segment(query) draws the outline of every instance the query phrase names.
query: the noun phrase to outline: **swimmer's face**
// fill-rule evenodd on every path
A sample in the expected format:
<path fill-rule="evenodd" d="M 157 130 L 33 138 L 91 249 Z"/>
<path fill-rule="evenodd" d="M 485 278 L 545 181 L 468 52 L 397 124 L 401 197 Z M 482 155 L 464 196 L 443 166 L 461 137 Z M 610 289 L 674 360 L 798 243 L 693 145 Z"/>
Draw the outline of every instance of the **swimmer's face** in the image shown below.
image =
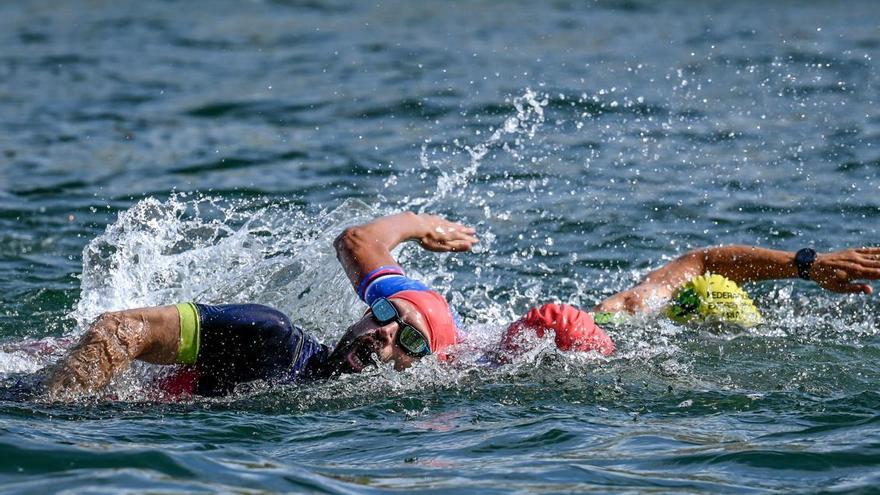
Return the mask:
<path fill-rule="evenodd" d="M 328 359 L 327 363 L 335 373 L 357 373 L 374 363 L 373 354 L 381 363 L 392 362 L 396 371 L 401 371 L 411 366 L 418 358 L 411 355 L 397 344 L 397 334 L 400 329 L 398 323 L 391 322 L 381 326 L 369 312 L 347 329 Z M 401 319 L 426 336 L 425 330 L 427 326 L 424 318 L 414 305 L 407 301 L 391 297 L 389 301 L 396 307 Z"/>

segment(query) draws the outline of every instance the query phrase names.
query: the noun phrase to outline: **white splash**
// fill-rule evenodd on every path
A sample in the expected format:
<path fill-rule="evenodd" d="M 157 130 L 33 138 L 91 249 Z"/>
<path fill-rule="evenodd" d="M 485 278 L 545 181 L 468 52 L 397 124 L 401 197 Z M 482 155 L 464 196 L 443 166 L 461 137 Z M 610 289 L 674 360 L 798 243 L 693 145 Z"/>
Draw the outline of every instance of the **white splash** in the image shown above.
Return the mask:
<path fill-rule="evenodd" d="M 526 89 L 525 93 L 510 100 L 516 113 L 505 119 L 502 125 L 492 131 L 488 138 L 475 145 L 462 144 L 456 141 L 454 148 L 461 148 L 468 154 L 469 161 L 463 168 L 457 169 L 450 158 L 456 154 L 442 155 L 434 160 L 429 155 L 427 142 L 421 147 L 420 162 L 423 169 L 434 167 L 438 169 L 439 173 L 435 189 L 430 196 L 409 200 L 408 207 L 418 207 L 421 212 L 427 211 L 435 204 L 451 196 L 471 199 L 482 196 L 470 190 L 473 186 L 470 181 L 477 174 L 485 158 L 492 150 L 499 149 L 510 154 L 515 162 L 521 158 L 517 150 L 533 139 L 544 122 L 544 108 L 549 104 L 546 96 Z"/>
<path fill-rule="evenodd" d="M 233 202 L 212 198 L 187 199 L 180 195 L 163 202 L 153 198 L 144 199 L 123 213 L 84 248 L 81 298 L 71 316 L 77 320 L 80 331 L 99 314 L 106 311 L 193 301 L 210 304 L 233 303 L 257 303 L 270 305 L 286 313 L 296 322 L 329 336 L 358 316 L 358 302 L 335 256 L 331 241 L 346 227 L 375 217 L 377 213 L 361 201 L 349 200 L 334 210 L 314 215 L 298 207 L 254 202 Z"/>

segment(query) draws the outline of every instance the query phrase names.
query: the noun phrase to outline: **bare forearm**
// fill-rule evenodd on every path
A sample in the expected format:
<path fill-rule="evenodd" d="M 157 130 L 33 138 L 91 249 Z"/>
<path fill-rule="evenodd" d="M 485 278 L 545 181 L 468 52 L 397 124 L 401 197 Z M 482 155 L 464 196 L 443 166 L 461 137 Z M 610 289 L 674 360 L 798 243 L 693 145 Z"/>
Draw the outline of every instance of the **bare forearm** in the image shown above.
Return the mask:
<path fill-rule="evenodd" d="M 401 243 L 421 238 L 424 234 L 425 226 L 417 214 L 408 211 L 379 218 L 366 224 L 352 228 L 360 231 L 365 239 L 379 244 L 384 248 L 390 251 Z"/>
<path fill-rule="evenodd" d="M 144 308 L 102 314 L 88 329 L 77 344 L 51 368 L 45 382 L 47 392 L 51 397 L 60 398 L 65 395 L 96 391 L 102 388 L 115 376 L 129 367 L 132 361 L 137 359 L 156 364 L 171 364 L 176 362 L 180 335 L 179 313 L 175 306 L 163 306 L 154 308 Z"/>
<path fill-rule="evenodd" d="M 707 248 L 690 253 L 703 258 L 702 267 L 702 273 L 714 273 L 722 275 L 738 283 L 753 281 L 792 278 L 796 278 L 798 274 L 794 261 L 795 253 L 741 245 L 733 245 Z"/>
<path fill-rule="evenodd" d="M 52 396 L 63 394 L 90 392 L 102 388 L 119 372 L 128 368 L 143 347 L 143 335 L 142 326 L 128 324 L 120 314 L 106 314 L 97 320 L 86 332 L 78 343 L 52 367 L 46 380 L 47 392 Z"/>
<path fill-rule="evenodd" d="M 474 229 L 433 215 L 404 212 L 398 214 L 382 217 L 365 224 L 348 228 L 335 240 L 334 244 L 338 257 L 344 268 L 349 279 L 355 287 L 363 277 L 371 271 L 384 265 L 396 264 L 390 252 L 400 243 L 412 240 L 417 242 L 426 250 L 441 252 L 454 251 L 468 251 L 477 241 Z"/>

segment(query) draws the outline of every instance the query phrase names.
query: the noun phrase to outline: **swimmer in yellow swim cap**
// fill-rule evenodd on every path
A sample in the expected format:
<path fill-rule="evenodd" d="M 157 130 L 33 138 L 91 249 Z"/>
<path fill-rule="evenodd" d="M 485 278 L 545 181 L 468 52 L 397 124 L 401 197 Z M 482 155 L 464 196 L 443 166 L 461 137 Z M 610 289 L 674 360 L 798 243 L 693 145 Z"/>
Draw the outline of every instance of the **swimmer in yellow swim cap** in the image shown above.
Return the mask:
<path fill-rule="evenodd" d="M 594 307 L 595 314 L 614 313 L 639 313 L 666 306 L 665 314 L 676 322 L 715 320 L 728 321 L 748 328 L 764 321 L 751 299 L 737 284 L 754 281 L 795 278 L 813 281 L 831 292 L 872 294 L 874 289 L 863 280 L 880 280 L 880 247 L 855 248 L 819 254 L 811 248 L 790 252 L 739 245 L 702 248 L 691 251 L 651 272 L 636 286 L 611 296 Z"/>
<path fill-rule="evenodd" d="M 666 309 L 665 313 L 669 318 L 678 323 L 713 321 L 732 323 L 746 328 L 753 327 L 763 322 L 762 316 L 747 293 L 739 287 L 736 283 L 721 275 L 708 273 L 693 278 L 675 292 L 671 303 Z"/>

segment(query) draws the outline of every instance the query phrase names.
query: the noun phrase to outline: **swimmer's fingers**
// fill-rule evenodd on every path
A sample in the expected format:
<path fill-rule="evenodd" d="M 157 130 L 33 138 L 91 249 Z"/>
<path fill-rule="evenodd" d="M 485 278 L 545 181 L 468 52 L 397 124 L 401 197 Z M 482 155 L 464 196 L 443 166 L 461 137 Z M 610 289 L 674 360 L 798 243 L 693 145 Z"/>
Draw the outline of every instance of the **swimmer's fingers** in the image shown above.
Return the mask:
<path fill-rule="evenodd" d="M 479 241 L 475 240 L 472 241 L 468 240 L 462 240 L 460 241 L 452 241 L 447 244 L 448 251 L 468 251 Z"/>
<path fill-rule="evenodd" d="M 873 289 L 870 285 L 864 284 L 844 284 L 828 289 L 838 293 L 845 294 L 849 293 L 854 294 L 863 294 L 870 295 L 873 293 Z"/>
<path fill-rule="evenodd" d="M 828 253 L 823 253 L 818 255 L 812 269 L 814 273 L 819 273 L 829 277 L 833 270 L 843 270 L 851 274 L 851 278 L 875 278 L 880 275 L 880 249 L 867 248 L 865 249 L 849 249 Z"/>
<path fill-rule="evenodd" d="M 865 259 L 867 260 L 860 260 L 858 263 L 859 266 L 867 269 L 880 270 L 880 260 Z"/>
<path fill-rule="evenodd" d="M 880 267 L 872 260 L 856 250 L 846 250 L 837 252 L 819 255 L 811 271 L 811 278 L 824 288 L 831 291 L 841 293 L 856 293 L 873 294 L 873 288 L 867 284 L 854 282 L 858 280 L 880 280 Z"/>
<path fill-rule="evenodd" d="M 476 230 L 460 223 L 450 221 L 438 216 L 432 215 L 421 215 L 424 227 L 421 235 L 418 239 L 421 246 L 427 250 L 440 252 L 453 251 L 466 251 L 479 241 L 475 234 Z"/>
<path fill-rule="evenodd" d="M 871 263 L 858 263 L 848 267 L 848 274 L 850 274 L 852 278 L 875 280 L 880 280 L 880 266 L 873 262 Z"/>
<path fill-rule="evenodd" d="M 459 238 L 443 239 L 439 239 L 431 237 L 420 240 L 420 246 L 427 250 L 438 252 L 461 251 L 467 251 L 471 249 L 473 245 L 479 242 L 476 237 L 468 235 Z"/>
<path fill-rule="evenodd" d="M 862 249 L 853 250 L 857 257 L 857 261 L 861 266 L 880 269 L 880 248 L 866 248 Z"/>
<path fill-rule="evenodd" d="M 871 295 L 874 291 L 871 285 L 859 283 L 839 282 L 835 282 L 833 283 L 820 283 L 821 286 L 827 290 L 837 293 L 841 293 L 843 294 L 850 293 Z"/>
<path fill-rule="evenodd" d="M 819 255 L 816 262 L 822 262 L 826 261 L 832 264 L 841 264 L 843 268 L 854 268 L 860 270 L 880 270 L 880 248 L 867 248 L 863 249 L 849 249 L 836 252 Z"/>
<path fill-rule="evenodd" d="M 811 277 L 818 285 L 827 290 L 839 293 L 847 293 L 858 292 L 856 285 L 851 282 L 852 278 L 847 275 L 847 272 L 825 265 L 821 266 L 814 265 L 811 273 Z"/>
<path fill-rule="evenodd" d="M 872 257 L 875 259 L 880 259 L 880 247 L 867 247 L 863 248 L 860 248 L 852 250 L 859 254 Z"/>
<path fill-rule="evenodd" d="M 837 268 L 844 271 L 849 278 L 856 279 L 870 279 L 875 280 L 880 279 L 880 268 L 877 263 L 869 260 L 855 260 L 857 261 L 843 262 L 836 266 Z"/>

